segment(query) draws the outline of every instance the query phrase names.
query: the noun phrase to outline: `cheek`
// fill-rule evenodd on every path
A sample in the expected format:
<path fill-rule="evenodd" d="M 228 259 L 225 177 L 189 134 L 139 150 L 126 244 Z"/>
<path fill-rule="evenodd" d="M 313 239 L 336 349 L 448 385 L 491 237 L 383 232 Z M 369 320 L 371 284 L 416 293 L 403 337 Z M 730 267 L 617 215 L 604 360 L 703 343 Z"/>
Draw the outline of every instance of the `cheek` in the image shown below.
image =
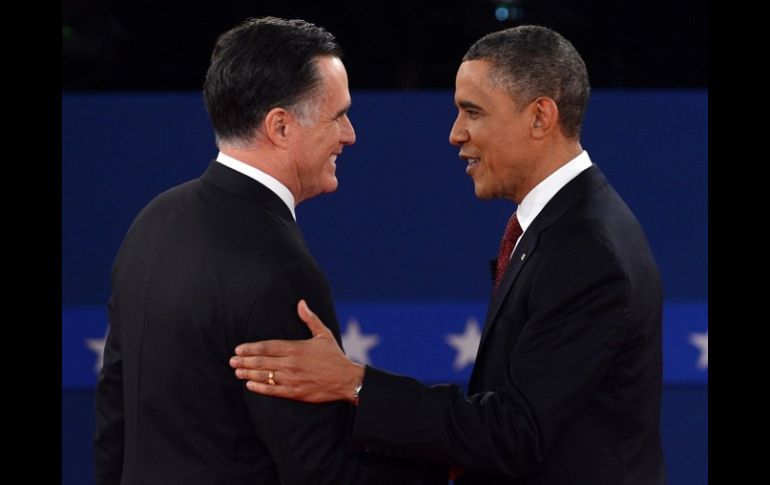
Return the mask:
<path fill-rule="evenodd" d="M 487 141 L 487 146 L 485 150 L 485 155 L 493 162 L 492 164 L 497 171 L 505 170 L 507 166 L 507 162 L 515 152 L 515 149 L 509 134 L 503 133 L 496 133 L 494 138 L 489 138 Z"/>
<path fill-rule="evenodd" d="M 335 130 L 331 129 L 327 129 L 317 138 L 316 143 L 314 148 L 318 151 L 321 152 L 329 153 L 333 152 L 336 145 L 339 139 L 338 134 Z"/>
<path fill-rule="evenodd" d="M 481 165 L 485 165 L 489 171 L 494 172 L 498 172 L 500 168 L 500 153 L 497 145 L 493 141 L 488 141 L 482 150 L 482 156 L 485 161 L 486 162 Z"/>

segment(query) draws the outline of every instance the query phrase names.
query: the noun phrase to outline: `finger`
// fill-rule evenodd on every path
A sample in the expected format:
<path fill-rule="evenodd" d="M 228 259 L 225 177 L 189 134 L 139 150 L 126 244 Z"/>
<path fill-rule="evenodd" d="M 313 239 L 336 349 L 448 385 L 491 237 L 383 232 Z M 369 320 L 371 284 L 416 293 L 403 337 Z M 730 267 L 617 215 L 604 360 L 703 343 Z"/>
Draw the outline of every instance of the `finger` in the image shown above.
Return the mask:
<path fill-rule="evenodd" d="M 288 355 L 288 351 L 291 346 L 291 342 L 283 340 L 266 340 L 268 341 L 251 342 L 238 345 L 235 349 L 236 356 L 256 356 L 281 357 Z"/>
<path fill-rule="evenodd" d="M 246 356 L 236 356 L 231 358 L 229 362 L 231 367 L 236 368 L 240 368 L 248 370 L 272 370 L 283 369 L 285 364 L 285 358 L 281 357 Z"/>
<path fill-rule="evenodd" d="M 236 377 L 242 380 L 251 381 L 262 384 L 273 385 L 285 384 L 287 385 L 292 384 L 287 381 L 283 381 L 282 378 L 290 375 L 274 371 L 255 370 L 245 369 L 236 369 L 235 372 Z M 269 384 L 272 377 L 273 384 Z"/>
<path fill-rule="evenodd" d="M 298 304 L 298 314 L 300 317 L 306 324 L 314 337 L 326 333 L 331 333 L 328 329 L 318 317 L 315 313 L 311 311 L 304 299 L 301 299 Z"/>
<path fill-rule="evenodd" d="M 269 371 L 248 369 L 239 368 L 235 370 L 235 374 L 238 379 L 245 380 L 249 380 L 261 383 L 268 383 L 269 379 Z M 278 374 L 275 372 L 273 372 L 273 379 L 277 384 L 278 380 Z"/>
<path fill-rule="evenodd" d="M 275 385 L 271 385 L 250 380 L 246 382 L 246 387 L 251 391 L 263 395 L 284 398 L 295 399 L 296 394 L 292 387 L 288 386 Z"/>

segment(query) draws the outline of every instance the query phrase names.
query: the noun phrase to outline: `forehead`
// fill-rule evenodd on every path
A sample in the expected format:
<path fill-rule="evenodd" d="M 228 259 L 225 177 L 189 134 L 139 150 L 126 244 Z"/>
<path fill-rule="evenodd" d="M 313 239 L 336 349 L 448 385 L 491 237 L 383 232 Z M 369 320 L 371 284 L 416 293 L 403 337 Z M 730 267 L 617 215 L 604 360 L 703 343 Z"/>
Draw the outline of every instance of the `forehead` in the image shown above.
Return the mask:
<path fill-rule="evenodd" d="M 512 102 L 510 94 L 505 88 L 492 80 L 491 73 L 493 66 L 491 62 L 484 60 L 470 60 L 462 62 L 457 72 L 455 90 L 455 99 L 456 103 L 469 102 L 483 106 L 486 105 L 491 109 L 495 103 L 507 101 Z"/>
<path fill-rule="evenodd" d="M 317 58 L 317 68 L 323 85 L 324 95 L 327 101 L 336 103 L 341 102 L 345 103 L 350 101 L 350 97 L 348 87 L 348 80 L 346 70 L 343 63 L 338 57 L 328 56 Z"/>

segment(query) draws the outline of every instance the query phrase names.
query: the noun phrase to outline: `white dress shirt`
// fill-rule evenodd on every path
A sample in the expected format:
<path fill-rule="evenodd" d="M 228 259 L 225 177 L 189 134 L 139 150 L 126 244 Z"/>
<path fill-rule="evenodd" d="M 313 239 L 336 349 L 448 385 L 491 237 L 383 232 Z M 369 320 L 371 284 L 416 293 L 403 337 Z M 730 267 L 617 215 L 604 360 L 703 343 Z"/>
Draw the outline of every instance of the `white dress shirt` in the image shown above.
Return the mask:
<path fill-rule="evenodd" d="M 514 250 L 523 235 L 536 217 L 557 192 L 583 171 L 590 167 L 592 163 L 587 151 L 583 150 L 579 155 L 568 162 L 546 178 L 537 185 L 526 195 L 517 208 L 517 217 L 523 232 L 514 246 Z"/>
<path fill-rule="evenodd" d="M 295 200 L 293 195 L 289 189 L 279 181 L 270 175 L 256 168 L 223 153 L 219 152 L 217 156 L 216 161 L 257 181 L 266 187 L 278 196 L 285 204 L 289 209 L 296 222 L 295 207 Z"/>

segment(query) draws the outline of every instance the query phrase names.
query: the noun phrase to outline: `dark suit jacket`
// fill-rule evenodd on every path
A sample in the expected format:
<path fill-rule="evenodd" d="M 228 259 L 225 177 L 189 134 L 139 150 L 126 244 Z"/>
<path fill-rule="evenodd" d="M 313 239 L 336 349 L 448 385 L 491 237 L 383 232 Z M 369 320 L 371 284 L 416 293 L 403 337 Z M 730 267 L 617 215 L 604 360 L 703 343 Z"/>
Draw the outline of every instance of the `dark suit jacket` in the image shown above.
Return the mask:
<path fill-rule="evenodd" d="M 266 339 L 305 339 L 311 335 L 295 313 L 298 300 L 304 297 L 339 339 L 339 329 L 328 284 L 307 248 L 298 227 L 284 203 L 263 185 L 214 161 L 202 176 L 159 195 L 136 217 L 120 248 L 113 268 L 109 315 L 110 329 L 97 388 L 97 429 L 95 441 L 96 482 L 100 485 L 113 484 L 283 484 L 422 483 L 423 472 L 435 472 L 407 462 L 393 463 L 387 460 L 346 454 L 353 407 L 345 403 L 314 405 L 266 397 L 248 391 L 227 363 L 238 343 Z M 445 467 L 437 475 L 446 482 Z"/>
<path fill-rule="evenodd" d="M 580 174 L 557 193 L 536 218 L 520 240 L 499 288 L 491 300 L 467 398 L 456 386 L 426 387 L 411 379 L 367 367 L 353 432 L 354 449 L 367 453 L 438 459 L 463 466 L 467 471 L 457 483 L 465 484 L 570 485 L 657 485 L 665 483 L 659 428 L 662 365 L 661 358 L 662 290 L 658 271 L 639 223 L 595 165 Z"/>

